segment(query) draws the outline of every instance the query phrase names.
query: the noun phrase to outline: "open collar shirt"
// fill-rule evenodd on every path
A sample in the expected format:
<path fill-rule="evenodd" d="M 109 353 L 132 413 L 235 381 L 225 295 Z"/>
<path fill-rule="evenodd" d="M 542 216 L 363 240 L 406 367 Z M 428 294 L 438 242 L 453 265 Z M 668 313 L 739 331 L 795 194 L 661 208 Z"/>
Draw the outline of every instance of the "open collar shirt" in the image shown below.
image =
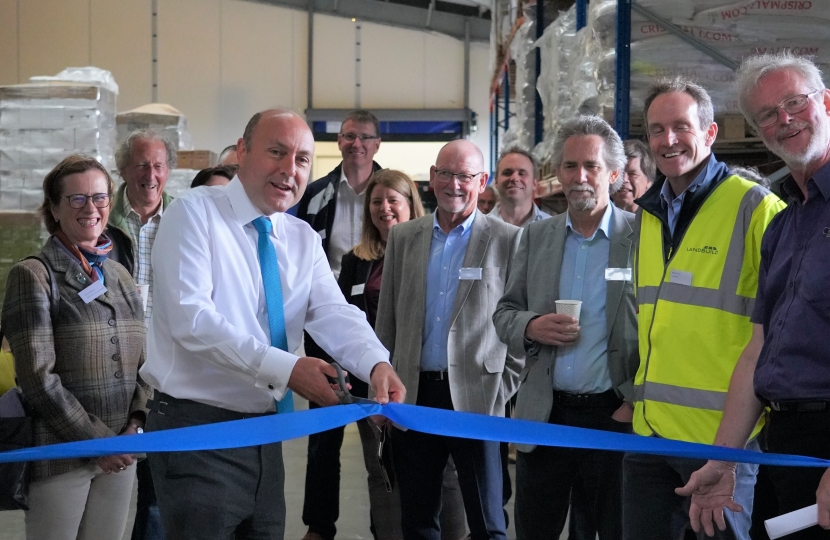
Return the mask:
<path fill-rule="evenodd" d="M 352 249 L 360 240 L 362 225 L 363 210 L 365 199 L 365 190 L 361 193 L 356 193 L 347 180 L 345 172 L 341 172 L 340 180 L 337 185 L 337 194 L 334 221 L 328 247 L 328 260 L 335 278 L 339 277 L 341 266 L 342 257 Z"/>
<path fill-rule="evenodd" d="M 444 232 L 438 223 L 437 212 L 433 215 L 433 228 L 429 259 L 427 269 L 425 315 L 422 352 L 420 367 L 420 371 L 446 371 L 448 367 L 448 353 L 447 349 L 452 315 L 459 283 L 461 270 L 471 234 L 472 226 L 478 212 L 474 210 L 472 214 L 448 233 Z"/>
<path fill-rule="evenodd" d="M 608 332 L 606 314 L 606 304 L 607 288 L 605 276 L 610 248 L 610 230 L 613 204 L 608 204 L 598 229 L 587 239 L 573 228 L 569 212 L 566 218 L 566 236 L 559 283 L 559 299 L 582 300 L 579 322 L 580 328 L 580 338 L 574 345 L 557 347 L 552 383 L 554 389 L 575 394 L 601 393 L 612 388 L 607 356 Z"/>
<path fill-rule="evenodd" d="M 143 224 L 140 215 L 132 207 L 126 194 L 123 199 L 123 211 L 130 237 L 135 247 L 136 260 L 134 261 L 133 278 L 138 285 L 149 285 L 149 290 L 147 304 L 145 311 L 145 323 L 149 326 L 151 316 L 153 308 L 153 274 L 151 262 L 151 253 L 163 213 L 164 200 L 161 200 L 157 211 L 148 219 L 147 223 Z"/>
<path fill-rule="evenodd" d="M 298 357 L 292 353 L 300 347 L 304 329 L 346 369 L 367 382 L 374 366 L 380 362 L 388 362 L 388 353 L 377 339 L 364 314 L 345 300 L 331 272 L 318 235 L 305 222 L 280 212 L 269 216 L 273 226 L 271 236 L 277 255 L 283 299 L 288 352 L 272 347 L 257 247 L 258 234 L 251 221 L 263 214 L 252 203 L 237 176 L 226 188 L 200 187 L 173 202 L 165 212 L 154 247 L 152 260 L 157 294 L 156 307 L 149 330 L 147 360 L 140 374 L 150 385 L 170 395 L 236 411 L 257 413 L 274 410 L 274 400 L 282 399 Z"/>

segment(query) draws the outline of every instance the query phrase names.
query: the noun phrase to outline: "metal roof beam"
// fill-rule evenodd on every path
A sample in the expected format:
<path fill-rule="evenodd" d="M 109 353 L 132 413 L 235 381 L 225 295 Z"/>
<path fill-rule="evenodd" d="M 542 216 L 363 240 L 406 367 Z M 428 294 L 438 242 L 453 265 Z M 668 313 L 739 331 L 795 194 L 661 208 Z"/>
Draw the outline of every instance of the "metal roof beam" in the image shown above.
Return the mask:
<path fill-rule="evenodd" d="M 364 21 L 423 31 L 432 31 L 448 35 L 463 41 L 465 37 L 465 20 L 469 26 L 469 40 L 479 42 L 489 42 L 491 21 L 487 19 L 470 17 L 436 10 L 429 10 L 382 0 L 252 0 L 257 2 L 306 11 L 309 11 L 309 1 L 313 2 L 313 13 L 360 19 Z"/>

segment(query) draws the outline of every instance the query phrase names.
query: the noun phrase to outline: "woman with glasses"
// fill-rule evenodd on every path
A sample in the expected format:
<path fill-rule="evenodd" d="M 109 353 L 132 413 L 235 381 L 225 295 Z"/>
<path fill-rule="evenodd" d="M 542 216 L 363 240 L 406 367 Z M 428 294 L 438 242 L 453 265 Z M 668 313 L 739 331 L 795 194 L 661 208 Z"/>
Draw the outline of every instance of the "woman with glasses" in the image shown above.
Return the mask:
<path fill-rule="evenodd" d="M 145 417 L 146 388 L 136 375 L 143 362 L 146 332 L 142 302 L 128 270 L 108 257 L 114 245 L 105 232 L 114 186 L 105 168 L 92 158 L 72 155 L 56 166 L 43 181 L 44 200 L 39 210 L 50 235 L 38 257 L 19 262 L 9 272 L 1 322 L 15 359 L 16 376 L 32 416 L 35 446 L 142 433 Z M 135 458 L 126 454 L 87 459 L 65 459 L 33 462 L 28 511 L 24 515 L 28 540 L 121 538 L 125 529 L 135 473 Z M 57 313 L 51 314 L 52 304 L 57 302 Z M 56 286 L 57 298 L 53 298 L 53 279 Z"/>
<path fill-rule="evenodd" d="M 373 173 L 367 185 L 360 243 L 343 257 L 338 283 L 347 301 L 365 312 L 370 325 L 375 326 L 382 277 L 385 248 L 389 232 L 394 225 L 424 216 L 424 211 L 415 183 L 402 171 L 383 169 Z M 403 538 L 401 527 L 399 490 L 387 491 L 388 475 L 392 470 L 382 470 L 377 457 L 379 430 L 370 420 L 358 422 L 368 476 L 372 533 L 376 540 L 395 540 Z M 466 520 L 454 465 L 449 465 L 446 471 L 442 495 L 441 531 L 443 540 L 458 540 L 466 536 Z M 368 397 L 368 385 L 362 381 L 351 378 L 351 393 L 358 397 Z M 388 440 L 383 444 L 392 444 Z"/>

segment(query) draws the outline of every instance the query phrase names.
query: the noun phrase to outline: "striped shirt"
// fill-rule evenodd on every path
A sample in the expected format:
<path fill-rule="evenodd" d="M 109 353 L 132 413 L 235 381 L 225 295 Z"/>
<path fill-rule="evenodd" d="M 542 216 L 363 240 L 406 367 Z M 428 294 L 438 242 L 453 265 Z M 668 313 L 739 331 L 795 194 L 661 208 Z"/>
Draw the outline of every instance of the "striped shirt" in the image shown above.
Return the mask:
<path fill-rule="evenodd" d="M 149 291 L 147 305 L 145 312 L 145 322 L 148 326 L 152 312 L 153 302 L 153 278 L 151 262 L 151 252 L 163 211 L 163 201 L 159 206 L 158 211 L 148 220 L 146 224 L 142 224 L 141 217 L 131 206 L 129 199 L 125 195 L 124 200 L 124 213 L 128 227 L 130 237 L 134 244 L 136 257 L 133 273 L 133 277 L 136 283 L 140 285 L 149 284 Z"/>

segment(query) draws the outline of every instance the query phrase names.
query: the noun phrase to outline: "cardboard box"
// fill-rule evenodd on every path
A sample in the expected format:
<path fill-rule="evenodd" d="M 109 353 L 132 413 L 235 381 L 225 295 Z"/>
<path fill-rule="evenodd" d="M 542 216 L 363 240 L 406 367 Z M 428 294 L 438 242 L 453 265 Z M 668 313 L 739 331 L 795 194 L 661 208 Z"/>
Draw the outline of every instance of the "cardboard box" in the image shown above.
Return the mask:
<path fill-rule="evenodd" d="M 177 156 L 177 164 L 176 168 L 181 169 L 188 169 L 199 170 L 215 166 L 218 161 L 218 154 L 209 150 L 193 150 L 189 151 L 179 150 Z"/>

